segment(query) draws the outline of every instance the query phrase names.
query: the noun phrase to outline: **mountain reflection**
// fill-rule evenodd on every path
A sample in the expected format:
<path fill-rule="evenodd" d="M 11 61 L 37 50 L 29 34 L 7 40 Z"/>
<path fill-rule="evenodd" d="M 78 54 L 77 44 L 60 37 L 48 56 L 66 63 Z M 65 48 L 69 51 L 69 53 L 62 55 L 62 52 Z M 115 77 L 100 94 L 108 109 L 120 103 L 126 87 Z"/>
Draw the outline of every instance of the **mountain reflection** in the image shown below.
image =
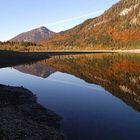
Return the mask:
<path fill-rule="evenodd" d="M 70 74 L 80 78 L 84 80 L 89 83 L 97 84 L 103 87 L 113 95 L 119 98 L 125 102 L 127 104 L 134 108 L 135 110 L 140 111 L 140 55 L 138 54 L 120 55 L 122 54 L 96 54 L 92 55 L 79 55 L 59 56 L 53 57 L 49 59 L 40 61 L 31 65 L 25 65 L 14 67 L 16 69 L 22 72 L 27 73 L 41 77 L 45 78 L 47 77 L 56 71 L 58 71 Z"/>
<path fill-rule="evenodd" d="M 14 67 L 16 69 L 20 71 L 21 72 L 26 73 L 40 77 L 45 78 L 49 76 L 50 75 L 55 72 L 55 69 L 44 63 L 48 61 L 44 60 L 42 61 L 40 61 L 29 65 L 29 64 L 22 65 Z"/>

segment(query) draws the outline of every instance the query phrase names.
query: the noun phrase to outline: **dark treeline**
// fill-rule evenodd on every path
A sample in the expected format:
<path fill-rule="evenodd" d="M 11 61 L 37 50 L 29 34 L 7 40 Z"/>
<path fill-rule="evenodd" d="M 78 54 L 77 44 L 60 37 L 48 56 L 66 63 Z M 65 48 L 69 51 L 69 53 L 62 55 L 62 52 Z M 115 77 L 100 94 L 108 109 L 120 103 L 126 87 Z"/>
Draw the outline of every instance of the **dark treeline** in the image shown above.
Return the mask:
<path fill-rule="evenodd" d="M 44 53 L 33 53 L 29 52 L 31 53 L 22 52 L 6 51 L 0 51 L 0 67 L 3 67 L 17 65 L 23 63 L 32 62 L 43 59 L 48 58 L 49 58 L 48 54 Z"/>

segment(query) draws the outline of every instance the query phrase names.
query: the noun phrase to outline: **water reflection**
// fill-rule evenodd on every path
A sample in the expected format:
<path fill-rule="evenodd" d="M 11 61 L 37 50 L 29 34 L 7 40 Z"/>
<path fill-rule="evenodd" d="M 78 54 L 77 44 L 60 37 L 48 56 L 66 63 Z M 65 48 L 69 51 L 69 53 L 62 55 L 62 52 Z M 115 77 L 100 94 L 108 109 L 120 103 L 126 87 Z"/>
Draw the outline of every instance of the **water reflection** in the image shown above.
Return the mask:
<path fill-rule="evenodd" d="M 140 55 L 138 54 L 131 54 L 127 55 L 115 54 L 110 55 L 108 54 L 95 54 L 93 55 L 79 55 L 59 56 L 53 57 L 49 59 L 40 61 L 34 64 L 30 65 L 26 65 L 14 67 L 16 69 L 22 72 L 27 73 L 41 77 L 45 78 L 57 71 L 58 71 L 70 74 L 80 78 L 81 79 L 85 80 L 86 82 L 91 83 L 97 84 L 103 87 L 108 91 L 115 96 L 119 98 L 129 105 L 135 109 L 135 110 L 140 111 Z"/>
<path fill-rule="evenodd" d="M 21 85 L 30 90 L 37 95 L 39 104 L 40 103 L 45 107 L 50 108 L 64 118 L 61 125 L 63 131 L 67 137 L 67 140 L 105 140 L 103 139 L 112 140 L 138 140 L 140 137 L 139 129 L 140 130 L 140 60 L 140 55 L 138 54 L 134 55 L 130 54 L 129 55 L 115 54 L 94 54 L 92 55 L 80 55 L 58 56 L 31 64 L 26 64 L 17 66 L 13 68 L 6 68 L 0 69 L 0 84 L 10 85 L 17 86 L 21 86 Z"/>

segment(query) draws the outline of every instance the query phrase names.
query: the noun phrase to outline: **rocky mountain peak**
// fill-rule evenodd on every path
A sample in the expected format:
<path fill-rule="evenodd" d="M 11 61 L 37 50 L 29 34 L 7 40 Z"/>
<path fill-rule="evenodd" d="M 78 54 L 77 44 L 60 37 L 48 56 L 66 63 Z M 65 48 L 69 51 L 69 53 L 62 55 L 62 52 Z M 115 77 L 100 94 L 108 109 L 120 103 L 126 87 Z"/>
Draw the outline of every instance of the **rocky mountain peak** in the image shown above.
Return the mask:
<path fill-rule="evenodd" d="M 10 40 L 10 41 L 19 42 L 23 41 L 26 42 L 33 42 L 39 44 L 43 41 L 46 40 L 47 40 L 55 34 L 55 33 L 44 26 L 41 26 L 41 27 L 28 31 L 20 34 Z"/>

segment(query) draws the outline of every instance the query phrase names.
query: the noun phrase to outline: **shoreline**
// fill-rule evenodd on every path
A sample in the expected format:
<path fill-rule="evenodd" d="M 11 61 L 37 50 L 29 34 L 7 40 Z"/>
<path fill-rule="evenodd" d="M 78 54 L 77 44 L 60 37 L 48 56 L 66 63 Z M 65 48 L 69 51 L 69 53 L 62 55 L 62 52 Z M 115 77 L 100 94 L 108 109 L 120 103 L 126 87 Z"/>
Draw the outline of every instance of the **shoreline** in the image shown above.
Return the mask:
<path fill-rule="evenodd" d="M 44 107 L 37 103 L 37 98 L 33 93 L 28 90 L 23 88 L 24 87 L 14 87 L 2 85 L 0 85 L 0 139 L 8 139 L 12 140 L 19 139 L 28 139 L 33 140 L 35 139 L 40 140 L 44 139 L 63 140 L 64 138 L 63 134 L 59 131 L 60 125 L 61 117 L 56 114 L 52 111 L 48 109 L 44 108 Z"/>
<path fill-rule="evenodd" d="M 140 53 L 140 49 L 136 49 L 132 50 L 116 50 L 116 52 L 125 53 Z"/>
<path fill-rule="evenodd" d="M 47 53 L 50 54 L 48 53 L 54 54 L 52 53 L 56 54 L 54 53 L 58 54 L 56 53 L 63 53 L 61 54 L 68 53 L 140 53 L 140 49 L 136 49 L 126 50 L 120 49 L 118 50 L 50 50 L 42 52 L 43 51 L 33 52 L 29 52 L 32 53 L 43 53 L 41 54 L 45 53 L 43 54 Z"/>
<path fill-rule="evenodd" d="M 26 64 L 27 62 L 32 63 L 37 62 L 35 61 L 46 59 L 54 56 L 67 55 L 71 55 L 86 54 L 109 53 L 121 53 L 128 54 L 126 53 L 140 54 L 140 49 L 134 49 L 132 50 L 50 50 L 46 52 L 22 52 L 8 51 L 4 51 L 0 50 L 0 68 L 12 66 L 14 66 L 18 65 L 22 63 L 22 64 Z"/>
<path fill-rule="evenodd" d="M 120 50 L 56 50 L 40 51 L 35 52 L 29 51 L 31 52 L 23 51 L 20 52 L 16 51 L 6 51 L 0 50 L 0 56 L 9 56 L 14 57 L 14 55 L 16 55 L 22 58 L 23 57 L 25 58 L 26 56 L 29 60 L 30 57 L 30 60 L 32 56 L 36 58 L 34 59 L 41 59 L 45 57 L 49 57 L 49 53 L 52 53 L 50 54 L 55 53 L 53 54 L 58 53 L 140 53 L 140 49 L 132 49 L 128 50 L 124 49 L 124 50 L 122 49 L 118 49 Z M 37 54 L 39 55 L 36 55 Z"/>
<path fill-rule="evenodd" d="M 66 53 L 64 52 L 69 53 L 81 53 L 79 52 L 84 53 L 140 53 L 140 49 L 135 49 L 133 50 L 54 50 L 46 52 L 48 53 L 54 53 L 52 52 L 56 53 L 54 52 L 62 53 Z"/>

